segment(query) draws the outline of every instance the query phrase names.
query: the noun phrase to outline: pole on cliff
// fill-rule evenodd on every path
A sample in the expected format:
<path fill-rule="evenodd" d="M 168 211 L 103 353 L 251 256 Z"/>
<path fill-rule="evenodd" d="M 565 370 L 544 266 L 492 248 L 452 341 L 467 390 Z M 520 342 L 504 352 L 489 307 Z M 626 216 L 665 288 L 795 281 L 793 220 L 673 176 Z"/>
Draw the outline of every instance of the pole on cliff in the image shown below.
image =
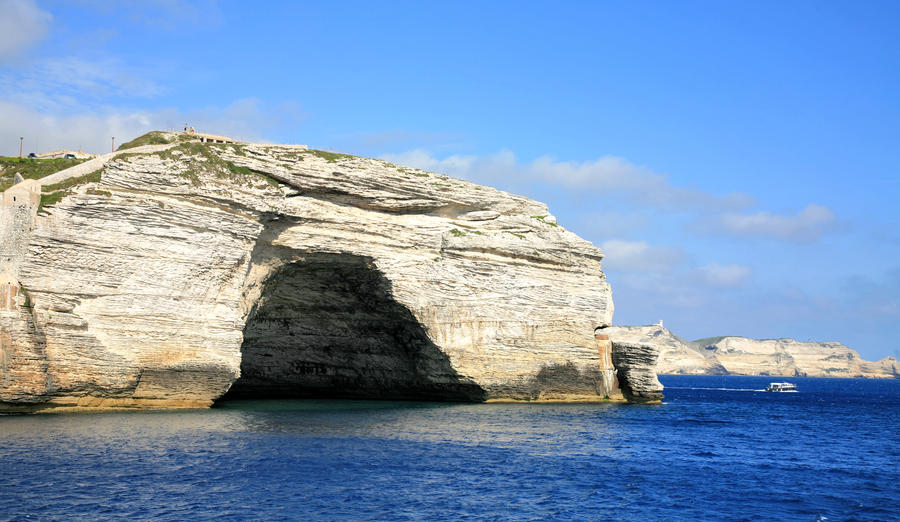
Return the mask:
<path fill-rule="evenodd" d="M 112 137 L 112 141 L 111 152 L 114 152 L 115 150 L 115 139 L 116 138 Z"/>
<path fill-rule="evenodd" d="M 19 156 L 20 160 L 22 158 L 23 150 L 23 137 L 20 137 L 20 143 Z"/>

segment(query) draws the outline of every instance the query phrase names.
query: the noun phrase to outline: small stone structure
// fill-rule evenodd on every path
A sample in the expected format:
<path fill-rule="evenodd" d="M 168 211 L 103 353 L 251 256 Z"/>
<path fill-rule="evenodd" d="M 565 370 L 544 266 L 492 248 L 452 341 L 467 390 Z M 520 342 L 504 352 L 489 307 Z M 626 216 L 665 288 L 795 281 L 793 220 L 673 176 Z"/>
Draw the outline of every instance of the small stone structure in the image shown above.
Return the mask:
<path fill-rule="evenodd" d="M 2 193 L 2 205 L 4 208 L 19 205 L 25 205 L 34 206 L 36 211 L 36 206 L 40 203 L 41 187 L 39 180 L 28 179 L 16 182 L 13 186 Z"/>
<path fill-rule="evenodd" d="M 28 179 L 20 182 L 3 192 L 0 198 L 0 310 L 16 310 L 16 296 L 21 293 L 17 277 L 19 265 L 27 248 L 27 241 L 36 216 L 41 196 L 40 184 L 38 180 Z"/>
<path fill-rule="evenodd" d="M 238 143 L 236 140 L 223 136 L 208 134 L 190 132 L 189 135 L 199 138 L 199 141 L 206 143 Z"/>

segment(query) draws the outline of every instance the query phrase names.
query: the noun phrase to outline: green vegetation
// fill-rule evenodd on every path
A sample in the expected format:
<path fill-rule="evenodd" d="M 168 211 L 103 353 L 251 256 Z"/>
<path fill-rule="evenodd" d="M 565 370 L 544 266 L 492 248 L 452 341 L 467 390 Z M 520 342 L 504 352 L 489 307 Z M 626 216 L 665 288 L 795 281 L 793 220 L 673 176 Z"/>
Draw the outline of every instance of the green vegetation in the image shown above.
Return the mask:
<path fill-rule="evenodd" d="M 68 195 L 72 192 L 68 191 L 60 191 L 47 194 L 41 194 L 40 204 L 39 202 L 38 210 L 42 209 L 46 206 L 50 206 L 54 205 L 60 201 L 63 197 Z"/>
<path fill-rule="evenodd" d="M 428 177 L 431 176 L 427 173 L 414 173 L 414 176 L 419 177 Z"/>
<path fill-rule="evenodd" d="M 233 174 L 247 176 L 255 174 L 251 169 L 242 166 L 238 166 L 233 163 L 229 161 L 226 161 L 225 164 L 228 170 Z"/>
<path fill-rule="evenodd" d="M 120 151 L 144 145 L 156 145 L 173 143 L 172 141 L 161 132 L 157 131 L 152 131 L 148 133 L 128 142 L 122 144 L 116 149 Z"/>
<path fill-rule="evenodd" d="M 94 195 L 109 197 L 112 195 L 110 191 L 97 189 L 93 188 L 89 188 L 86 192 L 87 194 Z"/>
<path fill-rule="evenodd" d="M 12 186 L 14 176 L 17 172 L 25 179 L 40 179 L 60 171 L 79 164 L 88 160 L 76 159 L 36 159 L 12 157 L 4 157 L 0 156 L 0 191 L 3 191 Z"/>
<path fill-rule="evenodd" d="M 42 186 L 42 192 L 51 192 L 69 189 L 76 186 L 88 183 L 93 183 L 100 182 L 102 177 L 102 173 L 101 169 L 96 171 L 79 177 L 68 179 L 56 184 Z"/>
<path fill-rule="evenodd" d="M 549 222 L 544 220 L 549 216 L 547 215 L 543 215 L 541 216 L 531 216 L 532 218 L 537 220 L 543 223 L 554 227 L 558 226 L 557 223 Z"/>
<path fill-rule="evenodd" d="M 449 231 L 454 237 L 461 237 L 466 235 L 466 233 L 455 228 Z"/>
<path fill-rule="evenodd" d="M 318 150 L 310 149 L 308 153 L 326 160 L 330 163 L 335 163 L 339 159 L 348 158 L 352 158 L 353 156 L 346 154 L 330 152 Z"/>
<path fill-rule="evenodd" d="M 24 302 L 23 306 L 26 308 L 33 308 L 33 304 L 31 301 L 26 288 L 22 285 L 20 285 L 20 290 L 21 292 L 24 297 Z"/>
<path fill-rule="evenodd" d="M 525 236 L 522 234 L 506 230 L 503 232 L 505 232 L 514 236 L 520 239 L 525 239 Z"/>
<path fill-rule="evenodd" d="M 481 235 L 485 234 L 481 231 L 475 230 L 470 230 L 469 232 L 473 234 Z"/>
<path fill-rule="evenodd" d="M 222 144 L 224 149 L 229 147 L 233 150 L 235 154 L 242 156 L 246 156 L 246 152 L 242 144 Z"/>
<path fill-rule="evenodd" d="M 192 185 L 196 186 L 201 183 L 199 173 L 208 172 L 214 174 L 217 178 L 248 182 L 252 183 L 260 179 L 275 187 L 279 185 L 278 181 L 264 174 L 245 167 L 239 166 L 220 157 L 219 151 L 223 151 L 228 147 L 233 147 L 243 152 L 241 145 L 229 144 L 216 144 L 193 141 L 186 141 L 172 148 L 154 153 L 154 155 L 162 159 L 185 161 L 189 168 L 182 174 L 189 179 Z M 122 159 L 142 154 L 123 154 L 117 158 Z"/>
<path fill-rule="evenodd" d="M 225 161 L 224 163 L 229 172 L 233 175 L 245 178 L 261 178 L 274 187 L 279 187 L 279 182 L 265 174 L 254 171 L 246 167 L 236 165 L 229 161 Z"/>
<path fill-rule="evenodd" d="M 71 189 L 82 184 L 93 183 L 100 183 L 102 176 L 102 170 L 97 171 L 75 178 L 68 179 L 56 184 L 42 186 L 41 199 L 37 210 L 40 210 L 47 206 L 51 206 L 56 204 L 64 197 L 72 193 Z"/>

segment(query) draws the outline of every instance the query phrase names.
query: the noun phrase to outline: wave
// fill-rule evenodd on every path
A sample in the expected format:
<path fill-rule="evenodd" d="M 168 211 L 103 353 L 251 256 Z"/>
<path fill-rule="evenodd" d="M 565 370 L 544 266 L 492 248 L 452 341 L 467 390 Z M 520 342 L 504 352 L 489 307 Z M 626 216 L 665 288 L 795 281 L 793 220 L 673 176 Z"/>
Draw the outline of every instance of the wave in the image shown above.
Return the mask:
<path fill-rule="evenodd" d="M 727 391 L 739 391 L 760 392 L 764 392 L 764 389 L 756 389 L 734 388 L 708 387 L 686 387 L 666 386 L 665 389 L 674 389 L 697 390 L 704 390 Z"/>

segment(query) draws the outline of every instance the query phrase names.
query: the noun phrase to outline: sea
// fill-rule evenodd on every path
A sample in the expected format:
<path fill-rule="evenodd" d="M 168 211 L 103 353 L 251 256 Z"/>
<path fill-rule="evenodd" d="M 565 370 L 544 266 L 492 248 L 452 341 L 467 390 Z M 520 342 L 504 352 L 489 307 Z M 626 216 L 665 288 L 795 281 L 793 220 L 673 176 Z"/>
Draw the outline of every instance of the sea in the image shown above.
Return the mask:
<path fill-rule="evenodd" d="M 209 410 L 6 416 L 0 417 L 0 520 L 97 520 L 118 519 L 191 520 L 460 520 L 900 520 L 900 380 L 702 376 L 661 376 L 667 398 L 659 405 L 585 404 L 479 404 L 313 400 L 229 401 Z M 798 393 L 768 393 L 761 391 L 769 381 L 795 382 Z"/>

